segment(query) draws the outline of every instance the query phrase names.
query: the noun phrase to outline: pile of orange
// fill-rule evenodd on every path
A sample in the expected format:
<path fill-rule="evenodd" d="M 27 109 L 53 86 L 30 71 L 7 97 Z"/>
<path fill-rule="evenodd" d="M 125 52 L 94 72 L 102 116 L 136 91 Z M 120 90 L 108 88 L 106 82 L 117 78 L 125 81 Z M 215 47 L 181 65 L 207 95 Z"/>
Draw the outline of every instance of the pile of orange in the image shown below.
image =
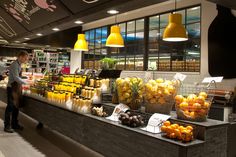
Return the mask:
<path fill-rule="evenodd" d="M 193 139 L 193 127 L 191 126 L 186 126 L 186 127 L 176 124 L 171 124 L 171 122 L 169 121 L 165 121 L 162 126 L 161 129 L 162 132 L 165 133 L 168 138 L 182 140 L 180 141 L 187 142 L 192 141 Z"/>
<path fill-rule="evenodd" d="M 181 110 L 185 116 L 189 117 L 193 119 L 201 117 L 205 117 L 207 115 L 210 108 L 210 103 L 206 101 L 207 96 L 206 92 L 200 92 L 198 96 L 194 94 L 190 94 L 188 97 L 184 97 L 181 95 L 177 95 L 175 98 L 176 106 L 176 110 Z"/>

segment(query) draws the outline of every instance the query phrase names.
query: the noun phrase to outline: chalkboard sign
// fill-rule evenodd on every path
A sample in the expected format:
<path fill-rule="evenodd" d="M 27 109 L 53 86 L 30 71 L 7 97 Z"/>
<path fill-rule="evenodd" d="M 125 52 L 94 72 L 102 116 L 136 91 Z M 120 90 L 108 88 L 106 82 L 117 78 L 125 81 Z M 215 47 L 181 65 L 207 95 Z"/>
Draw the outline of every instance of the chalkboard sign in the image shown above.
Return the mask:
<path fill-rule="evenodd" d="M 208 58 L 209 72 L 211 76 L 224 76 L 224 78 L 236 78 L 236 60 L 235 56 L 236 52 L 236 43 L 234 38 L 236 37 L 236 18 L 232 13 L 230 9 L 219 5 L 217 5 L 218 14 L 210 25 L 208 33 Z"/>

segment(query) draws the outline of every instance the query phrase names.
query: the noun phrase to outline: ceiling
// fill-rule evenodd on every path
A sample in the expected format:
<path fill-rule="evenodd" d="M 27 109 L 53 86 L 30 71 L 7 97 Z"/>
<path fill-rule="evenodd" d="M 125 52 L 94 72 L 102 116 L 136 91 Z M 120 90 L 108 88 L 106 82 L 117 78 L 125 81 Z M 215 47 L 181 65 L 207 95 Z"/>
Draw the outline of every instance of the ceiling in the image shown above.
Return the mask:
<path fill-rule="evenodd" d="M 27 41 L 26 37 L 32 39 L 37 38 L 37 33 L 41 33 L 44 35 L 53 34 L 52 28 L 57 27 L 61 30 L 72 28 L 78 26 L 78 25 L 73 22 L 76 20 L 80 20 L 86 23 L 107 17 L 112 15 L 106 14 L 107 10 L 112 9 L 117 9 L 121 13 L 136 9 L 150 5 L 160 3 L 168 0 L 0 0 L 0 39 L 4 39 L 9 42 L 13 42 L 18 41 L 23 42 Z"/>

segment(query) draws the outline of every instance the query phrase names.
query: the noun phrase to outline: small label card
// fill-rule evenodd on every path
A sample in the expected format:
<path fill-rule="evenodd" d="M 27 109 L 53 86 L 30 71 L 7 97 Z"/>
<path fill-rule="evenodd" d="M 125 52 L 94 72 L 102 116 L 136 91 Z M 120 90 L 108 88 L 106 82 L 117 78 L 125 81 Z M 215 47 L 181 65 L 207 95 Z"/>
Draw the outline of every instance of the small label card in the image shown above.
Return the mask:
<path fill-rule="evenodd" d="M 115 122 L 119 121 L 119 114 L 123 112 L 125 112 L 130 109 L 127 105 L 120 103 L 121 104 L 117 105 L 113 111 L 112 115 L 108 117 L 105 118 L 111 120 L 113 121 L 117 121 Z"/>
<path fill-rule="evenodd" d="M 182 81 L 183 82 L 186 78 L 188 76 L 180 73 L 176 73 L 174 77 L 174 79 Z"/>
<path fill-rule="evenodd" d="M 212 83 L 210 82 L 215 81 L 217 83 L 222 82 L 223 78 L 222 76 L 218 77 L 205 77 L 202 82 L 203 83 Z"/>
<path fill-rule="evenodd" d="M 66 103 L 66 108 L 70 110 L 72 110 L 73 102 L 71 100 L 67 100 Z"/>
<path fill-rule="evenodd" d="M 145 127 L 140 129 L 147 131 L 148 132 L 155 133 L 159 133 L 161 132 L 160 127 L 161 124 L 165 121 L 171 117 L 171 116 L 163 114 L 155 113 L 150 117 L 150 118 L 148 122 L 148 125 Z"/>

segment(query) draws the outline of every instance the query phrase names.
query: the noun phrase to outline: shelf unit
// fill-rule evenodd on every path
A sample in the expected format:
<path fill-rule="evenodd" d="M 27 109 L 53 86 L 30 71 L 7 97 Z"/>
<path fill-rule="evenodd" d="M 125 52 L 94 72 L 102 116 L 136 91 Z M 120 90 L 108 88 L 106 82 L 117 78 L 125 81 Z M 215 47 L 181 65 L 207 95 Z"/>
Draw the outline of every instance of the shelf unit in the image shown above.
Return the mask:
<path fill-rule="evenodd" d="M 31 68 L 35 68 L 34 72 L 41 72 L 41 73 L 45 71 L 51 72 L 55 70 L 60 70 L 64 67 L 69 67 L 70 65 L 70 53 L 68 52 L 49 51 L 47 51 L 49 50 L 33 50 L 33 52 L 31 58 L 29 62 L 31 66 Z"/>

